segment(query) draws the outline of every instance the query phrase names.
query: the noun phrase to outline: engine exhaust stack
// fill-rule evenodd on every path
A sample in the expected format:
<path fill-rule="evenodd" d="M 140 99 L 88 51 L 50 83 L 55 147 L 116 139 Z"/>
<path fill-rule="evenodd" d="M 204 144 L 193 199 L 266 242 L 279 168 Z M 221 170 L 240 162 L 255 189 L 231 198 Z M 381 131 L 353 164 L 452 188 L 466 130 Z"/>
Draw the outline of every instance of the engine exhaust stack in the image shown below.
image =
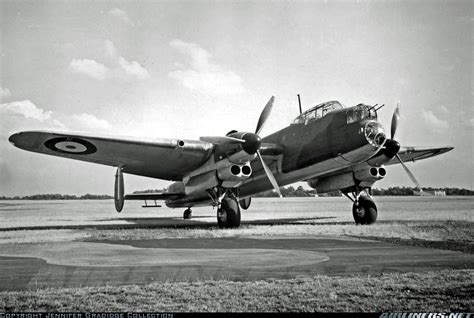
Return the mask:
<path fill-rule="evenodd" d="M 115 206 L 117 212 L 121 212 L 123 208 L 124 204 L 124 182 L 122 170 L 120 167 L 118 167 L 115 176 L 114 198 Z"/>

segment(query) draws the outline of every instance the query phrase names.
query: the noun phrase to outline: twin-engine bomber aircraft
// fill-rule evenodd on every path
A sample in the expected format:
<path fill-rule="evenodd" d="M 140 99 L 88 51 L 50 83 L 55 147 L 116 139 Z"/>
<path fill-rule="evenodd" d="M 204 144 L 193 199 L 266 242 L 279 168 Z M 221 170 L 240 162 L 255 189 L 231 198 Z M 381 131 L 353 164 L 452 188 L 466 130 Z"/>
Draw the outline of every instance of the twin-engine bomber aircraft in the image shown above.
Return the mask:
<path fill-rule="evenodd" d="M 30 151 L 117 167 L 115 178 L 115 206 L 118 213 L 122 210 L 125 200 L 150 200 L 165 200 L 166 205 L 172 208 L 185 207 L 184 219 L 191 218 L 191 207 L 210 205 L 217 208 L 217 219 L 219 227 L 239 227 L 241 219 L 240 208 L 245 210 L 249 208 L 252 196 L 273 188 L 281 196 L 279 186 L 285 185 L 304 180 L 319 193 L 339 190 L 353 202 L 353 216 L 356 224 L 373 224 L 377 218 L 377 208 L 371 197 L 371 186 L 386 176 L 384 165 L 400 163 L 417 187 L 422 189 L 403 161 L 424 159 L 450 151 L 453 147 L 422 148 L 402 147 L 394 138 L 399 119 L 399 104 L 395 109 L 392 119 L 390 140 L 385 134 L 383 127 L 377 120 L 377 112 L 382 106 L 359 105 L 345 108 L 338 101 L 330 101 L 316 106 L 302 113 L 300 104 L 300 114 L 291 125 L 262 139 L 259 135 L 270 114 L 274 101 L 272 96 L 261 113 L 254 133 L 232 130 L 225 136 L 200 137 L 200 140 L 156 139 L 149 141 L 36 131 L 19 132 L 9 137 L 9 141 L 16 147 Z M 163 193 L 124 194 L 124 173 L 174 181 Z"/>

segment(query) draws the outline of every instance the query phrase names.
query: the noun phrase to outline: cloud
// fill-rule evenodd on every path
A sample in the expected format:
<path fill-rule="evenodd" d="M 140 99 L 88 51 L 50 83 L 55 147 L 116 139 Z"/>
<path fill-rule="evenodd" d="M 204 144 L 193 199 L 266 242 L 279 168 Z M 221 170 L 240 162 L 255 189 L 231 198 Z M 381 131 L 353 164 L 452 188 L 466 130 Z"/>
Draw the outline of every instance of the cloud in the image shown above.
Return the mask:
<path fill-rule="evenodd" d="M 95 115 L 90 114 L 86 113 L 81 113 L 83 114 L 75 114 L 72 116 L 74 128 L 82 129 L 105 130 L 111 129 L 111 125 L 106 120 L 97 118 Z"/>
<path fill-rule="evenodd" d="M 449 114 L 449 111 L 446 106 L 442 105 L 440 105 L 439 108 L 440 112 L 441 112 L 445 115 Z"/>
<path fill-rule="evenodd" d="M 11 95 L 10 90 L 8 88 L 4 88 L 0 86 L 0 100 L 4 99 L 2 98 L 10 97 Z"/>
<path fill-rule="evenodd" d="M 168 75 L 179 82 L 184 86 L 192 91 L 196 91 L 205 95 L 224 95 L 240 93 L 244 91 L 242 80 L 237 74 L 230 70 L 228 70 L 212 61 L 212 55 L 204 49 L 193 43 L 189 43 L 176 39 L 170 42 L 171 47 L 186 57 L 188 66 L 177 64 L 178 69 L 171 72 Z"/>
<path fill-rule="evenodd" d="M 469 121 L 469 126 L 474 129 L 474 118 L 471 118 Z"/>
<path fill-rule="evenodd" d="M 140 65 L 137 61 L 128 62 L 125 58 L 121 57 L 119 57 L 118 62 L 120 66 L 125 72 L 126 74 L 137 77 L 139 79 L 146 79 L 150 77 L 150 76 L 147 70 Z"/>
<path fill-rule="evenodd" d="M 431 111 L 427 111 L 424 109 L 422 109 L 422 117 L 425 123 L 430 126 L 433 130 L 438 131 L 443 131 L 449 128 L 449 125 L 447 121 L 440 119 Z"/>
<path fill-rule="evenodd" d="M 99 80 L 105 80 L 108 70 L 106 66 L 93 60 L 89 59 L 73 59 L 70 63 L 69 67 L 73 71 L 77 73 L 83 74 L 92 78 Z"/>
<path fill-rule="evenodd" d="M 106 53 L 108 57 L 114 60 L 116 60 L 118 55 L 117 50 L 113 42 L 109 40 L 105 40 L 105 47 Z"/>
<path fill-rule="evenodd" d="M 29 118 L 35 119 L 42 122 L 50 118 L 52 113 L 51 111 L 44 111 L 43 109 L 39 108 L 29 100 L 25 100 L 21 101 L 16 101 L 8 103 L 0 104 L 0 113 L 11 113 L 23 115 L 24 117 Z"/>
<path fill-rule="evenodd" d="M 66 131 L 76 130 L 77 131 L 106 131 L 112 129 L 112 125 L 108 121 L 99 118 L 92 114 L 87 113 L 75 114 L 66 114 L 43 110 L 29 100 L 23 100 L 0 104 L 0 117 L 2 120 L 0 126 L 8 126 L 11 128 L 20 128 L 25 125 L 41 129 L 60 129 Z"/>
<path fill-rule="evenodd" d="M 150 78 L 150 75 L 148 71 L 136 61 L 130 61 L 119 55 L 119 53 L 113 42 L 109 40 L 105 40 L 104 43 L 105 55 L 108 59 L 108 67 L 92 59 L 73 59 L 70 63 L 69 68 L 73 71 L 90 77 L 97 80 L 104 80 L 107 78 L 120 78 L 118 79 L 135 78 L 141 80 Z"/>
<path fill-rule="evenodd" d="M 131 20 L 126 11 L 123 10 L 118 8 L 112 8 L 108 13 L 109 15 L 117 18 L 121 20 L 127 24 L 131 26 L 134 26 L 134 24 L 132 20 Z"/>
<path fill-rule="evenodd" d="M 130 62 L 123 57 L 119 55 L 118 51 L 115 46 L 113 42 L 109 40 L 105 40 L 105 50 L 108 57 L 112 59 L 112 63 L 116 64 L 117 66 L 114 73 L 120 73 L 116 71 L 123 71 L 126 76 L 134 77 L 141 80 L 148 79 L 150 76 L 149 72 L 136 61 L 132 61 Z"/>

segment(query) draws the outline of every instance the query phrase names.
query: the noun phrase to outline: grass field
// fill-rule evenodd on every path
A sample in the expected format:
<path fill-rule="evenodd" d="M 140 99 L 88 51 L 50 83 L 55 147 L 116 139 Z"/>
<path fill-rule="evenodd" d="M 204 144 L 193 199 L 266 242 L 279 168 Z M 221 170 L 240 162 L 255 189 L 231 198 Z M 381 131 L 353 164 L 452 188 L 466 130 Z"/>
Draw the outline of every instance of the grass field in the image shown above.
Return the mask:
<path fill-rule="evenodd" d="M 183 311 L 187 312 L 204 311 L 267 311 L 275 312 L 288 311 L 327 311 L 331 312 L 354 311 L 396 311 L 429 312 L 474 311 L 474 302 L 472 296 L 474 292 L 473 278 L 474 270 L 445 270 L 436 272 L 418 273 L 394 273 L 377 276 L 333 277 L 324 276 L 304 277 L 288 280 L 271 280 L 247 282 L 239 282 L 218 280 L 197 282 L 152 284 L 143 286 L 99 287 L 89 287 L 69 289 L 52 289 L 22 292 L 0 292 L 0 311 L 165 311 Z"/>
<path fill-rule="evenodd" d="M 381 275 L 327 276 L 304 276 L 291 279 L 260 280 L 247 282 L 220 280 L 184 282 L 171 282 L 143 285 L 88 287 L 65 289 L 44 289 L 19 292 L 0 292 L 0 311 L 210 311 L 416 311 L 441 312 L 474 310 L 474 271 L 472 265 L 463 270 L 442 270 L 420 273 L 388 273 Z M 401 210 L 399 198 L 385 198 L 385 213 L 381 214 L 377 223 L 369 226 L 355 226 L 348 211 L 343 210 L 345 203 L 329 200 L 323 211 L 310 214 L 313 218 L 308 218 L 307 201 L 295 200 L 285 204 L 295 209 L 289 213 L 285 205 L 275 219 L 264 221 L 279 204 L 262 200 L 259 212 L 255 213 L 238 229 L 217 229 L 214 217 L 207 211 L 197 211 L 197 221 L 176 227 L 159 225 L 160 219 L 154 219 L 147 215 L 144 220 L 158 220 L 156 225 L 130 223 L 136 218 L 120 218 L 113 227 L 94 226 L 77 229 L 57 229 L 0 231 L 0 243 L 26 243 L 76 241 L 130 240 L 195 238 L 256 237 L 277 237 L 344 236 L 371 239 L 394 243 L 460 251 L 467 253 L 474 253 L 473 199 L 422 201 L 416 211 L 409 208 L 415 200 L 406 198 Z M 95 220 L 95 213 L 101 211 L 100 205 L 87 216 L 87 223 Z M 58 206 L 57 217 L 67 219 L 76 215 L 75 209 L 65 218 L 59 211 L 63 209 Z M 179 214 L 171 219 L 177 224 L 181 222 Z M 48 214 L 48 218 L 55 220 L 56 214 Z M 454 201 L 459 205 L 451 210 Z M 11 211 L 12 218 L 18 211 Z M 202 222 L 204 216 L 210 220 Z M 20 225 L 15 216 L 13 221 Z"/>
<path fill-rule="evenodd" d="M 261 236 L 303 236 L 314 235 L 347 236 L 379 240 L 401 244 L 414 245 L 462 251 L 470 253 L 474 253 L 474 228 L 472 222 L 462 221 L 414 221 L 408 222 L 391 221 L 387 222 L 380 222 L 370 226 L 356 226 L 351 223 L 338 223 L 334 224 L 322 223 L 279 225 L 245 225 L 238 229 L 224 230 L 215 228 L 163 229 L 136 229 L 114 230 L 96 230 L 88 232 L 86 240 L 117 240 L 173 238 L 207 238 L 230 237 Z"/>
<path fill-rule="evenodd" d="M 258 236 L 266 237 L 277 236 L 304 236 L 313 235 L 346 236 L 378 240 L 400 244 L 413 245 L 452 250 L 462 251 L 468 253 L 474 253 L 474 229 L 473 222 L 449 220 L 451 221 L 393 221 L 379 222 L 370 226 L 357 226 L 348 222 L 334 223 L 320 223 L 314 222 L 307 224 L 245 225 L 237 229 L 219 229 L 215 226 L 180 228 L 144 228 L 122 229 L 118 225 L 116 229 L 97 229 L 93 228 L 77 230 L 34 230 L 0 231 L 0 243 L 27 243 L 36 242 L 75 241 L 128 240 L 139 240 L 173 238 L 212 238 Z"/>

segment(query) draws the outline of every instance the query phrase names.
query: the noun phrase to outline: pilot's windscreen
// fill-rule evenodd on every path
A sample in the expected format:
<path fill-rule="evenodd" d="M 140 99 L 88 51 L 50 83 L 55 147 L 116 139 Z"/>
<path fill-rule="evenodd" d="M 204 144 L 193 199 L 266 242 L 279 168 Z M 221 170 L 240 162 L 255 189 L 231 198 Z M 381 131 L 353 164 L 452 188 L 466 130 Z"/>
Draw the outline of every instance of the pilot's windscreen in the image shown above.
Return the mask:
<path fill-rule="evenodd" d="M 316 118 L 316 111 L 314 110 L 306 114 L 306 119 L 312 119 Z"/>
<path fill-rule="evenodd" d="M 348 111 L 347 116 L 347 122 L 348 124 L 362 120 L 366 118 L 368 114 L 366 107 L 365 107 L 362 105 L 358 105 L 358 106 Z"/>

